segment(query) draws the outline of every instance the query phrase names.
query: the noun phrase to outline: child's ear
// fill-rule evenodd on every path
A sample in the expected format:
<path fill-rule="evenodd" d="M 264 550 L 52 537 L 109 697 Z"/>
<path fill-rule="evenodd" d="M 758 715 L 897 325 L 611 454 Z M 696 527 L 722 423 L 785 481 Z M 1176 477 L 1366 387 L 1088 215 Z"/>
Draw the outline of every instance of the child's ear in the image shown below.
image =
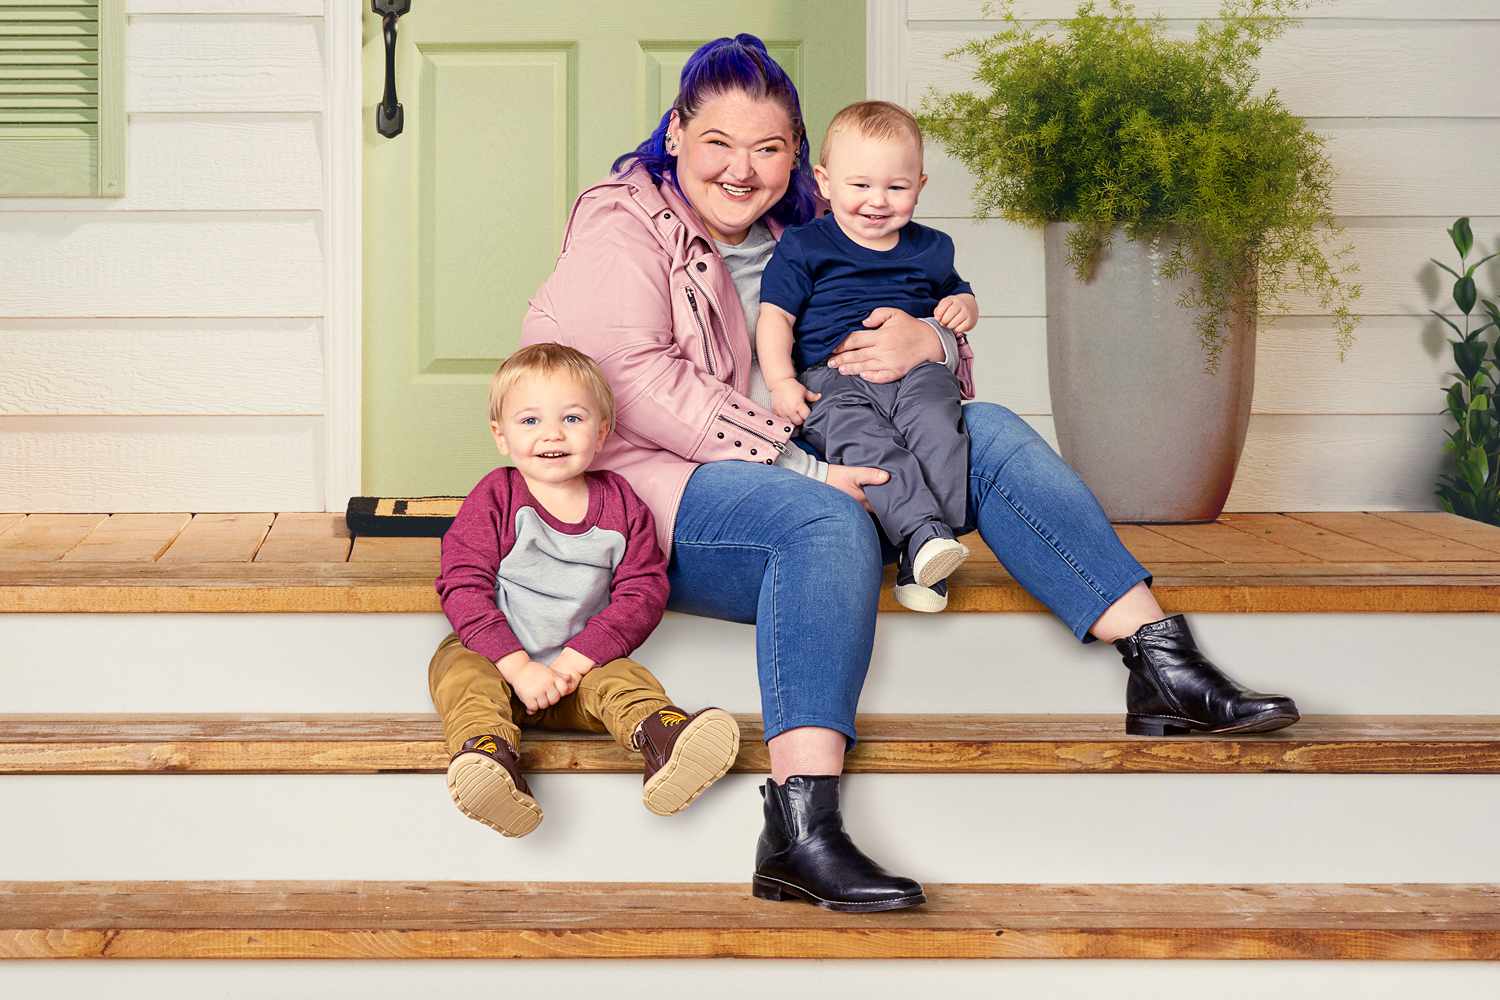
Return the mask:
<path fill-rule="evenodd" d="M 929 177 L 924 173 L 920 175 L 916 190 L 918 194 L 924 189 Z"/>
<path fill-rule="evenodd" d="M 598 437 L 598 441 L 599 447 L 603 445 L 612 429 L 612 424 L 607 420 L 601 421 Z"/>
<path fill-rule="evenodd" d="M 820 164 L 813 165 L 813 174 L 821 196 L 826 201 L 831 201 L 830 188 L 830 180 L 829 175 L 825 167 Z"/>
<path fill-rule="evenodd" d="M 499 453 L 504 456 L 509 456 L 509 451 L 508 444 L 498 423 L 492 420 L 490 423 L 490 429 Z"/>

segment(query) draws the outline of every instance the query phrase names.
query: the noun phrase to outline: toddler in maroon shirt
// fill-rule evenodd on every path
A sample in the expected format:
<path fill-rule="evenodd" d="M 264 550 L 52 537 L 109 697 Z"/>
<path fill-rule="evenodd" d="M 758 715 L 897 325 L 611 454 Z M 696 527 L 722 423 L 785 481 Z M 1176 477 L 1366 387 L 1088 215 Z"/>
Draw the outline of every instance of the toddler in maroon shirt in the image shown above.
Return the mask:
<path fill-rule="evenodd" d="M 487 474 L 468 495 L 443 540 L 437 590 L 453 631 L 432 659 L 428 679 L 452 758 L 447 772 L 450 792 L 461 812 L 509 836 L 524 836 L 543 816 L 519 769 L 520 724 L 610 733 L 625 749 L 644 757 L 644 804 L 653 812 L 667 816 L 685 808 L 729 769 L 738 752 L 739 731 L 733 716 L 715 707 L 691 714 L 671 704 L 657 678 L 628 657 L 660 622 L 668 596 L 666 566 L 650 512 L 624 479 L 610 471 L 586 471 L 613 425 L 613 395 L 597 366 L 586 355 L 557 344 L 534 344 L 515 353 L 496 372 L 490 391 L 491 429 L 500 452 L 515 463 Z"/>

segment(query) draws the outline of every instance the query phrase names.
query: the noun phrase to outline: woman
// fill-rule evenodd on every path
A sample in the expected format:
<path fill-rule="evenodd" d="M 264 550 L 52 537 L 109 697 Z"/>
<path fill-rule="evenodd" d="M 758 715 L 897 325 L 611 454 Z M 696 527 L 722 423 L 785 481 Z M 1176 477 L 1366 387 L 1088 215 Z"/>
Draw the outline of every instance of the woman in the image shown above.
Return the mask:
<path fill-rule="evenodd" d="M 580 195 L 554 271 L 533 299 L 522 331 L 525 343 L 560 341 L 592 355 L 618 395 L 617 428 L 595 464 L 622 474 L 652 509 L 669 566 L 673 610 L 755 624 L 762 705 L 771 763 L 753 887 L 762 898 L 802 898 L 834 910 L 894 910 L 925 901 L 918 883 L 890 874 L 858 850 L 843 830 L 838 794 L 843 755 L 855 736 L 854 713 L 871 654 L 882 569 L 882 544 L 865 508 L 863 490 L 888 478 L 880 469 L 827 466 L 787 442 L 793 429 L 770 412 L 745 317 L 758 309 L 759 275 L 783 226 L 809 221 L 815 211 L 808 144 L 796 90 L 757 37 L 741 35 L 704 44 L 685 65 L 676 102 L 649 138 L 616 162 L 614 175 Z M 1167 618 L 1149 591 L 1150 575 L 1124 548 L 1088 488 L 1033 430 L 1005 407 L 978 402 L 963 409 L 970 442 L 969 522 L 1018 581 L 1047 605 L 1084 642 L 1115 641 L 1128 666 L 1127 731 L 1139 733 L 1265 731 L 1297 721 L 1292 700 L 1242 689 L 1200 655 L 1181 616 Z M 947 362 L 968 385 L 967 346 L 925 319 L 883 308 L 843 343 L 829 364 L 872 381 L 890 381 L 926 361 Z"/>

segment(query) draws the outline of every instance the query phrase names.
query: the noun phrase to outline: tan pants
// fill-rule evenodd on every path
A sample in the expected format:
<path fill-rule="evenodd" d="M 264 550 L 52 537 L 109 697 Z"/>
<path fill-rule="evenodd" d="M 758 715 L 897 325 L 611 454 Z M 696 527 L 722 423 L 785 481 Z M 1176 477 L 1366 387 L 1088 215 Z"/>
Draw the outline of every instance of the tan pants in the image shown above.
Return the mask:
<path fill-rule="evenodd" d="M 574 692 L 540 713 L 529 713 L 490 659 L 463 646 L 455 633 L 449 635 L 439 646 L 429 665 L 429 683 L 432 700 L 441 718 L 449 753 L 456 754 L 467 739 L 486 734 L 497 735 L 519 750 L 521 724 L 545 729 L 608 732 L 627 750 L 636 727 L 649 714 L 669 704 L 662 685 L 644 666 L 623 657 L 589 670 Z"/>

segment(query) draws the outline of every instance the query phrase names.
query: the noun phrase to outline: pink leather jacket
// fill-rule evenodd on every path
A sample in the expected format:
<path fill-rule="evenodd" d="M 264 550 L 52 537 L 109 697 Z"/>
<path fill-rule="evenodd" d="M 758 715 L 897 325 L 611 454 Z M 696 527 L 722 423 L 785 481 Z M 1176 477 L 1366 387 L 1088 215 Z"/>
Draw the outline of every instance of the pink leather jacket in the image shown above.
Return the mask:
<path fill-rule="evenodd" d="M 574 347 L 598 361 L 616 396 L 616 425 L 592 466 L 621 474 L 652 511 L 662 551 L 670 555 L 676 512 L 688 479 L 698 464 L 732 458 L 771 465 L 786 447 L 793 428 L 745 396 L 752 364 L 750 336 L 736 289 L 724 263 L 698 217 L 670 183 L 656 185 L 644 168 L 637 167 L 586 189 L 574 204 L 554 271 L 534 295 L 522 326 L 522 343 L 555 342 Z M 968 344 L 960 337 L 959 379 L 966 398 L 972 398 Z M 781 228 L 767 220 L 776 236 Z"/>

